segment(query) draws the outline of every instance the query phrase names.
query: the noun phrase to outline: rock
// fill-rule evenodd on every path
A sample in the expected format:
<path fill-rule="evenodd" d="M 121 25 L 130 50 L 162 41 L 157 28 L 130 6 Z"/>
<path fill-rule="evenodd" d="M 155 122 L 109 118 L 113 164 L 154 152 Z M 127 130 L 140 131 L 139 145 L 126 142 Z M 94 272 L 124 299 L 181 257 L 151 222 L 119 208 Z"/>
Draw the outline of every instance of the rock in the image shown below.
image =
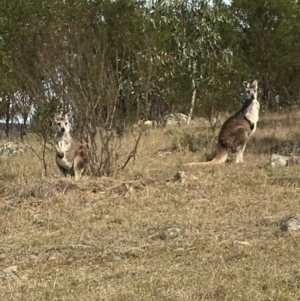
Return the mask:
<path fill-rule="evenodd" d="M 300 230 L 300 214 L 296 213 L 291 213 L 293 214 L 289 214 L 280 220 L 280 229 L 283 231 L 293 231 Z"/>
<path fill-rule="evenodd" d="M 175 126 L 173 125 L 180 126 L 185 125 L 187 122 L 188 116 L 184 114 L 180 113 L 173 113 L 166 116 L 165 116 L 163 125 L 166 127 L 167 126 Z"/>
<path fill-rule="evenodd" d="M 135 124 L 133 126 L 134 130 L 135 129 L 139 127 L 152 128 L 156 127 L 158 126 L 158 122 L 153 120 L 140 120 Z"/>
<path fill-rule="evenodd" d="M 2 271 L 0 271 L 0 280 L 2 278 L 6 278 L 7 276 L 6 272 Z"/>
<path fill-rule="evenodd" d="M 271 156 L 270 160 L 270 164 L 272 167 L 281 166 L 286 166 L 288 161 L 292 158 L 289 156 L 284 156 L 278 155 L 274 153 Z"/>
<path fill-rule="evenodd" d="M 121 254 L 116 253 L 112 253 L 108 255 L 108 259 L 111 261 L 118 261 L 122 259 L 120 255 Z"/>
<path fill-rule="evenodd" d="M 18 269 L 18 267 L 16 266 L 11 266 L 7 268 L 3 271 L 5 271 L 6 270 L 11 272 L 15 272 L 16 273 Z"/>
<path fill-rule="evenodd" d="M 151 120 L 147 120 L 142 123 L 146 126 L 150 127 L 154 127 L 158 125 L 156 121 Z"/>
<path fill-rule="evenodd" d="M 285 166 L 296 164 L 299 164 L 300 162 L 300 157 L 298 156 L 283 156 L 273 153 L 271 156 L 270 160 L 270 164 L 272 167 Z"/>
<path fill-rule="evenodd" d="M 238 247 L 249 246 L 251 246 L 251 244 L 247 241 L 234 241 L 234 245 Z"/>
<path fill-rule="evenodd" d="M 197 180 L 198 178 L 196 176 L 192 175 L 188 175 L 183 171 L 178 171 L 174 176 L 172 179 L 172 182 L 176 182 L 185 183 L 187 181 Z M 168 181 L 169 183 L 169 180 Z"/>
<path fill-rule="evenodd" d="M 180 230 L 179 228 L 171 227 L 173 228 L 168 228 L 166 231 L 166 233 L 170 236 L 174 236 L 172 237 L 177 236 L 180 234 Z"/>
<path fill-rule="evenodd" d="M 47 260 L 50 262 L 58 262 L 59 261 L 59 257 L 56 255 L 50 255 Z"/>
<path fill-rule="evenodd" d="M 7 268 L 6 268 L 1 271 L 0 272 L 0 279 L 3 278 L 13 277 L 14 278 L 19 278 L 19 277 L 17 273 L 17 266 L 11 266 Z"/>
<path fill-rule="evenodd" d="M 9 156 L 19 154 L 23 154 L 30 151 L 31 148 L 30 147 L 28 144 L 24 144 L 20 142 L 7 142 L 0 147 L 0 155 L 3 156 Z"/>
<path fill-rule="evenodd" d="M 184 171 L 180 171 L 176 173 L 174 177 L 174 180 L 175 182 L 178 181 L 182 183 L 186 182 L 185 181 L 186 175 Z"/>
<path fill-rule="evenodd" d="M 160 230 L 156 232 L 149 236 L 149 238 L 154 239 L 158 239 L 162 240 L 171 239 L 177 237 L 181 232 L 182 231 L 178 228 L 176 227 L 172 227 L 170 228 L 160 229 Z"/>

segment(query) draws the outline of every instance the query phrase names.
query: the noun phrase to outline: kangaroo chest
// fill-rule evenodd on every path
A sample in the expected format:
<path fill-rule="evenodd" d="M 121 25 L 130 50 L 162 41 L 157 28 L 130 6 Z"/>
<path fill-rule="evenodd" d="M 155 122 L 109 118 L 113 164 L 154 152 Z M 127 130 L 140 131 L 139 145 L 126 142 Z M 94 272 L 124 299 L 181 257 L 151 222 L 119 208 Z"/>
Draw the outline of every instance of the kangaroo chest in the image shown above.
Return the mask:
<path fill-rule="evenodd" d="M 56 140 L 56 144 L 59 150 L 62 151 L 68 151 L 70 149 L 71 145 L 71 144 L 66 138 L 62 137 L 61 138 Z"/>
<path fill-rule="evenodd" d="M 63 157 L 56 156 L 56 160 L 57 164 L 68 170 L 73 168 L 73 160 L 70 160 L 70 159 L 67 152 L 71 149 L 71 144 L 68 138 L 63 136 L 61 137 L 56 137 L 55 142 L 56 145 L 59 150 L 63 153 Z"/>
<path fill-rule="evenodd" d="M 251 127 L 252 129 L 250 135 L 250 136 L 253 135 L 256 130 L 257 126 L 257 123 L 259 119 L 259 113 L 260 105 L 258 101 L 256 100 L 257 101 L 253 101 L 251 105 L 250 105 L 245 113 L 245 118 L 251 123 L 252 127 Z"/>

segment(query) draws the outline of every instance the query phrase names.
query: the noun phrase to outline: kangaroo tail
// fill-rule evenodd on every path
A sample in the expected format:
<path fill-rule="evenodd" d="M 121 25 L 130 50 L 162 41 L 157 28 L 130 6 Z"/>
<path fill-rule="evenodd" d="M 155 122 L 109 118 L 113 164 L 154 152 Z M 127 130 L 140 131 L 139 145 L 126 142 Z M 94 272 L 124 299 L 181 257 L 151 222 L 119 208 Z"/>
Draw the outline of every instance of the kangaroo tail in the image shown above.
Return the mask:
<path fill-rule="evenodd" d="M 221 146 L 218 150 L 217 154 L 214 159 L 208 162 L 191 162 L 183 165 L 186 166 L 190 166 L 207 165 L 215 165 L 225 163 L 226 159 L 227 161 L 228 154 L 227 150 L 225 148 L 221 148 Z"/>

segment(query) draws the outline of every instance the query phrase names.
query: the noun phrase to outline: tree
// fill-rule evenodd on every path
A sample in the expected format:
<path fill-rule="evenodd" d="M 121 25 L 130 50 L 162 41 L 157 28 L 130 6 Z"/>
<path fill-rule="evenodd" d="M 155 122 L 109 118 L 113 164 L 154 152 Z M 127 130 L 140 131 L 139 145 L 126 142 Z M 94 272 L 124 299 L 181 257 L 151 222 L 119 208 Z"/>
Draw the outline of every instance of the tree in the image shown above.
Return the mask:
<path fill-rule="evenodd" d="M 5 120 L 5 132 L 7 139 L 9 136 L 10 128 L 10 124 L 13 120 L 13 95 L 15 84 L 15 80 L 13 75 L 12 66 L 12 60 L 13 38 L 16 34 L 17 28 L 14 17 L 15 17 L 13 5 L 10 1 L 6 0 L 2 0 L 0 4 L 0 75 L 1 79 L 0 84 L 0 118 Z"/>
<path fill-rule="evenodd" d="M 44 170 L 44 175 L 47 176 L 48 166 L 46 158 L 47 143 L 50 141 L 54 134 L 53 129 L 51 125 L 55 114 L 60 111 L 60 107 L 61 105 L 59 99 L 53 97 L 41 102 L 35 104 L 35 109 L 32 118 L 31 124 L 29 128 L 30 132 L 36 134 L 41 141 L 38 146 L 39 150 L 31 146 L 31 148 L 35 154 L 42 162 Z"/>
<path fill-rule="evenodd" d="M 164 73 L 161 80 L 173 80 L 178 78 L 178 74 L 182 77 L 188 78 L 190 83 L 188 87 L 190 88 L 192 92 L 188 123 L 190 122 L 193 112 L 195 104 L 197 88 L 204 84 L 214 86 L 218 77 L 215 75 L 230 66 L 231 51 L 227 50 L 222 43 L 218 29 L 218 25 L 222 22 L 227 22 L 224 15 L 220 9 L 220 3 L 209 4 L 209 1 L 204 0 L 200 1 L 192 0 L 194 1 L 158 1 L 153 3 L 153 9 L 150 15 L 150 20 L 155 30 L 162 35 L 161 41 L 166 35 L 166 31 L 171 31 L 171 35 L 166 37 L 165 41 L 158 45 L 159 49 L 154 49 L 152 60 L 157 61 L 164 67 Z"/>
<path fill-rule="evenodd" d="M 252 1 L 240 0 L 233 0 L 230 8 L 235 21 L 235 27 L 233 28 L 232 43 L 235 50 L 235 66 L 242 77 L 246 78 L 253 77 L 258 78 L 262 92 L 261 97 L 266 108 L 268 110 L 272 92 L 277 94 L 283 87 L 290 86 L 293 74 L 298 73 L 300 66 L 299 62 L 300 56 L 299 52 L 300 38 L 298 34 L 300 23 L 299 24 L 300 12 L 299 7 L 296 1 L 275 0 L 265 1 L 256 0 Z"/>
<path fill-rule="evenodd" d="M 75 1 L 71 3 L 58 1 L 50 2 L 46 0 L 40 5 L 34 6 L 34 2 L 25 2 L 23 9 L 29 14 L 21 20 L 20 32 L 13 48 L 14 58 L 14 68 L 18 82 L 18 89 L 32 100 L 37 113 L 33 117 L 33 123 L 38 125 L 30 128 L 37 132 L 39 127 L 45 129 L 41 122 L 35 122 L 35 119 L 40 120 L 45 117 L 43 112 L 48 112 L 48 105 L 49 99 L 56 98 L 63 109 L 60 113 L 66 113 L 66 110 L 72 110 L 76 124 L 76 134 L 88 145 L 92 163 L 92 172 L 96 175 L 113 174 L 125 164 L 118 162 L 118 154 L 121 140 L 115 139 L 115 131 L 128 120 L 124 114 L 128 114 L 129 110 L 124 110 L 124 106 L 129 107 L 130 94 L 124 101 L 125 94 L 120 92 L 124 90 L 128 76 L 124 63 L 133 59 L 135 50 L 134 44 L 138 44 L 138 38 L 134 35 L 130 16 L 138 22 L 144 20 L 139 1 L 105 1 L 91 2 Z M 134 149 L 140 139 L 136 139 Z M 30 24 L 27 18 L 31 18 Z M 119 18 L 115 18 L 118 13 Z"/>

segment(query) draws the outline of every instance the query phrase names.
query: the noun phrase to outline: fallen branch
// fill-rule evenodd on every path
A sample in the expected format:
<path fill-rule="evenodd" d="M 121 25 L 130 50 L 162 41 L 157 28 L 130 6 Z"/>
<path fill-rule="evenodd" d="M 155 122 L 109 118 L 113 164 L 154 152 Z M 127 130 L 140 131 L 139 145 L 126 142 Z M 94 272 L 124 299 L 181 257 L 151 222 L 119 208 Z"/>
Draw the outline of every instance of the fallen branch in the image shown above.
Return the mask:
<path fill-rule="evenodd" d="M 125 168 L 132 158 L 135 158 L 136 155 L 139 142 L 142 136 L 143 131 L 140 131 L 138 136 L 135 142 L 134 148 L 133 149 L 128 156 L 125 162 L 121 168 L 122 171 Z"/>

